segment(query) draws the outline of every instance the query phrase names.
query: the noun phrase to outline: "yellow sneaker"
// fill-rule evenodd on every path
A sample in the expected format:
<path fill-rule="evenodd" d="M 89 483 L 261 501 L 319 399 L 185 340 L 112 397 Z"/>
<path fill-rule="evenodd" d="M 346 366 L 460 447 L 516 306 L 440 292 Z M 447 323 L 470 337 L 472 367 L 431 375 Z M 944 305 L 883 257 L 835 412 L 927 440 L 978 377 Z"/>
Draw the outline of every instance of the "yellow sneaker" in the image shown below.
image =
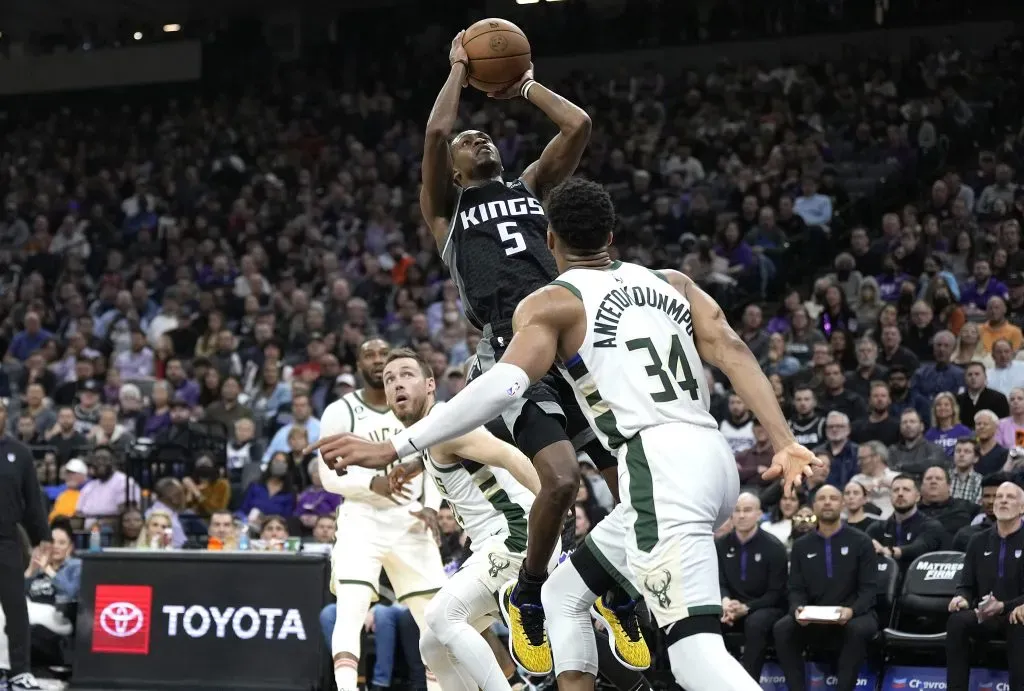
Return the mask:
<path fill-rule="evenodd" d="M 614 609 L 606 605 L 602 596 L 594 604 L 595 615 L 604 623 L 609 635 L 609 646 L 613 655 L 624 667 L 636 671 L 644 671 L 651 666 L 651 653 L 640 629 L 635 609 L 637 603 L 633 601 L 623 606 Z"/>
<path fill-rule="evenodd" d="M 532 675 L 547 675 L 553 670 L 552 654 L 544 626 L 545 620 L 541 603 L 523 602 L 517 603 L 513 601 L 512 594 L 517 582 L 513 580 L 505 584 L 499 591 L 499 608 L 506 625 L 509 629 L 509 651 L 514 661 Z"/>

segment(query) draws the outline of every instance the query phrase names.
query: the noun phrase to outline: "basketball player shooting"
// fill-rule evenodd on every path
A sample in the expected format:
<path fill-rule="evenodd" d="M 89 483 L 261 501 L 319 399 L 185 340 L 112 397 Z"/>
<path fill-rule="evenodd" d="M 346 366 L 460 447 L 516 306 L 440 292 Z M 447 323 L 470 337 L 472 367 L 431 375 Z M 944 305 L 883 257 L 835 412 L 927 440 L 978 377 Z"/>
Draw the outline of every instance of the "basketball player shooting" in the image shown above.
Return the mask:
<path fill-rule="evenodd" d="M 689 691 L 755 691 L 760 687 L 727 651 L 720 635 L 721 600 L 713 531 L 728 519 L 739 492 L 739 480 L 732 451 L 708 410 L 710 395 L 701 372 L 706 361 L 721 369 L 763 424 L 776 451 L 764 480 L 782 478 L 785 493 L 790 496 L 817 462 L 809 450 L 797 444 L 767 380 L 749 349 L 728 323 L 721 308 L 689 278 L 676 271 L 655 272 L 641 266 L 612 260 L 609 253 L 615 213 L 608 193 L 596 183 L 573 179 L 558 186 L 548 197 L 548 243 L 557 261 L 560 277 L 527 297 L 515 311 L 513 338 L 500 361 L 440 409 L 381 444 L 349 436 L 320 449 L 339 469 L 355 464 L 374 468 L 460 435 L 505 410 L 557 362 L 603 444 L 616 452 L 621 478 L 621 503 L 592 532 L 605 532 L 558 567 L 543 588 L 560 689 L 593 690 L 597 663 L 587 611 L 597 596 L 590 584 L 588 563 L 602 562 L 625 578 L 636 592 L 645 592 L 648 607 L 663 632 L 675 681 Z"/>
<path fill-rule="evenodd" d="M 497 147 L 487 134 L 472 129 L 450 137 L 457 118 L 462 88 L 468 83 L 470 62 L 460 33 L 452 42 L 449 54 L 450 71 L 428 118 L 422 163 L 421 210 L 459 290 L 467 318 L 483 332 L 472 377 L 492 368 L 512 339 L 512 316 L 521 299 L 553 280 L 559 271 L 546 244 L 547 221 L 541 201 L 553 187 L 572 175 L 590 138 L 591 122 L 585 111 L 534 80 L 532 68 L 491 97 L 501 99 L 523 97 L 539 109 L 558 127 L 558 132 L 520 178 L 507 184 L 502 179 L 503 166 Z M 510 626 L 510 652 L 529 673 L 544 674 L 552 669 L 551 651 L 546 636 L 540 594 L 547 575 L 547 562 L 561 535 L 562 524 L 576 496 L 580 480 L 576 449 L 583 448 L 602 470 L 610 470 L 613 491 L 615 459 L 597 441 L 566 382 L 554 370 L 532 384 L 517 404 L 502 412 L 502 420 L 488 426 L 495 435 L 514 443 L 534 464 L 542 485 L 529 516 L 528 549 L 513 590 L 511 583 L 502 599 L 502 611 Z M 614 641 L 618 657 L 637 669 L 649 667 L 650 655 L 643 639 L 617 635 Z M 635 616 L 627 596 L 613 614 L 624 619 Z M 638 626 L 612 627 L 616 631 L 639 631 Z"/>

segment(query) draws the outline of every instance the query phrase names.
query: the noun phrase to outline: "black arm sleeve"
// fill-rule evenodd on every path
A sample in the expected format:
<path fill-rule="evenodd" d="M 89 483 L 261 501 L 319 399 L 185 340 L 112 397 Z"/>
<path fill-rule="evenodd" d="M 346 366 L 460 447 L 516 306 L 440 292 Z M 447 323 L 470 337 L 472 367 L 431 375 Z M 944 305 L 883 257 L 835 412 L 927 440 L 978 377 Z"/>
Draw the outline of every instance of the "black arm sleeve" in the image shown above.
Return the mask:
<path fill-rule="evenodd" d="M 29 537 L 32 547 L 51 539 L 50 531 L 47 520 L 47 515 L 42 502 L 42 491 L 39 485 L 32 457 L 29 453 L 23 458 L 19 457 L 17 462 L 21 465 L 22 483 L 22 499 L 24 503 L 23 525 Z"/>

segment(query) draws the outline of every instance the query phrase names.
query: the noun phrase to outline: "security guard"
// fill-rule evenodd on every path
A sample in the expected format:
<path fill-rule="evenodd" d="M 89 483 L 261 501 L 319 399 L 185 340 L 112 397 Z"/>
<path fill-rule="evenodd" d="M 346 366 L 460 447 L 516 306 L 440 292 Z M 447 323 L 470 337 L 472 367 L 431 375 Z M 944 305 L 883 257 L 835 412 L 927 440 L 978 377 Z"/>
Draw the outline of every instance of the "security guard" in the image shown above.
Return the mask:
<path fill-rule="evenodd" d="M 733 530 L 716 540 L 719 567 L 720 585 L 723 597 L 723 631 L 743 631 L 744 639 L 741 663 L 754 680 L 759 680 L 772 627 L 785 613 L 788 562 L 786 548 L 776 537 L 757 528 L 762 514 L 760 500 L 753 494 L 744 491 L 739 497 L 732 515 Z"/>
<path fill-rule="evenodd" d="M 791 691 L 805 691 L 804 650 L 810 641 L 823 641 L 838 649 L 837 672 L 837 691 L 855 691 L 859 670 L 866 658 L 868 644 L 879 629 L 874 607 L 877 593 L 877 560 L 869 537 L 861 531 L 843 526 L 841 521 L 842 493 L 832 485 L 825 485 L 818 490 L 814 504 L 818 530 L 800 537 L 793 545 L 789 578 L 789 596 L 790 612 L 774 625 L 774 640 L 780 664 Z M 833 623 L 810 623 L 800 619 L 805 606 L 839 607 L 839 620 Z"/>
<path fill-rule="evenodd" d="M 9 688 L 13 691 L 42 689 L 30 672 L 30 631 L 24 587 L 24 573 L 26 566 L 17 525 L 22 524 L 33 546 L 40 546 L 47 555 L 51 547 L 50 534 L 32 454 L 28 447 L 9 437 L 1 437 L 0 442 L 0 603 L 6 616 L 6 633 L 8 638 L 10 665 Z"/>
<path fill-rule="evenodd" d="M 1015 691 L 1024 688 L 1024 626 L 1019 626 L 1024 610 L 1024 588 L 1024 532 L 1021 528 L 1021 515 L 1024 510 L 1024 491 L 1014 483 L 1004 482 L 997 490 L 993 509 L 996 520 L 995 526 L 973 537 L 969 543 L 959 585 L 949 607 L 951 614 L 947 621 L 946 651 L 947 671 L 947 690 L 952 691 L 967 691 L 970 671 L 969 652 L 971 639 L 981 641 L 1006 636 L 1009 674 L 1009 688 Z"/>

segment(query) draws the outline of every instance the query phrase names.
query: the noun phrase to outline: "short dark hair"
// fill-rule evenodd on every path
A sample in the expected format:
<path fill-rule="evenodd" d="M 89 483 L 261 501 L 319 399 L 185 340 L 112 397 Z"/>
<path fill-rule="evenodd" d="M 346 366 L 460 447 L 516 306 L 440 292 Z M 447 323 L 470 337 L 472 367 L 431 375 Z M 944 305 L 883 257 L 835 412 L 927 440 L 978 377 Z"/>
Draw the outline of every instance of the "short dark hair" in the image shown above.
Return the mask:
<path fill-rule="evenodd" d="M 390 351 L 385 361 L 385 366 L 396 360 L 403 359 L 411 359 L 417 362 L 425 379 L 434 377 L 433 370 L 429 363 L 415 351 L 409 348 L 401 347 L 403 348 L 396 348 Z"/>
<path fill-rule="evenodd" d="M 973 367 L 980 368 L 984 372 L 986 368 L 984 363 L 979 361 L 972 361 L 967 364 L 965 368 L 965 372 Z"/>
<path fill-rule="evenodd" d="M 573 249 L 595 251 L 605 247 L 615 226 L 615 210 L 610 196 L 601 184 L 574 177 L 566 180 L 552 189 L 549 193 L 545 204 L 550 228 L 564 243 Z"/>
<path fill-rule="evenodd" d="M 1007 473 L 1000 471 L 998 471 L 982 477 L 981 488 L 992 487 L 997 487 L 1006 482 L 1012 481 L 1011 476 Z"/>
<path fill-rule="evenodd" d="M 904 480 L 909 481 L 913 484 L 915 490 L 920 491 L 919 480 L 913 475 L 905 473 L 900 473 L 893 479 L 891 484 L 894 484 L 898 481 Z"/>
<path fill-rule="evenodd" d="M 940 465 L 933 465 L 926 468 L 924 473 L 922 476 L 928 472 L 933 469 L 939 469 L 943 474 L 948 484 L 951 482 L 951 478 L 949 470 L 945 467 Z"/>
<path fill-rule="evenodd" d="M 980 456 L 980 451 L 978 443 L 975 439 L 970 437 L 962 438 L 957 440 L 955 446 L 966 445 L 970 446 L 974 452 L 976 456 Z"/>

